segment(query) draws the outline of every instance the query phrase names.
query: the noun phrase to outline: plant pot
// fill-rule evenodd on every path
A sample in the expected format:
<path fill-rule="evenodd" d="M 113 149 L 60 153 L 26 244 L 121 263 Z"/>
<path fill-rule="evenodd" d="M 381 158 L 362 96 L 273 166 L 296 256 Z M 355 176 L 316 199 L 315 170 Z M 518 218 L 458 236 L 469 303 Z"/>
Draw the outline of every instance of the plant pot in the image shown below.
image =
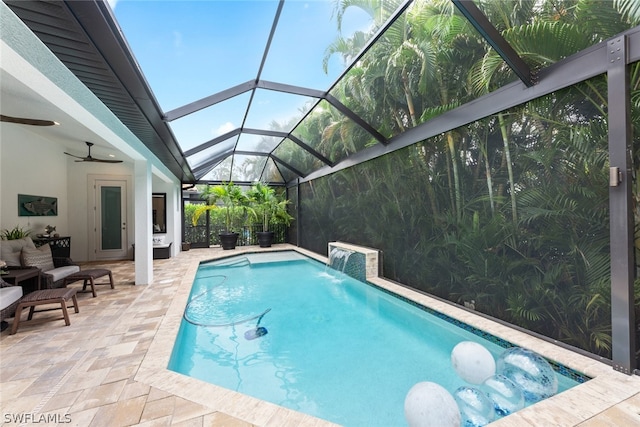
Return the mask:
<path fill-rule="evenodd" d="M 224 250 L 228 250 L 235 249 L 237 241 L 239 234 L 237 233 L 221 233 L 218 235 L 220 240 L 222 249 Z"/>
<path fill-rule="evenodd" d="M 191 246 L 190 242 L 182 242 L 182 243 L 181 247 L 182 251 L 189 251 Z"/>
<path fill-rule="evenodd" d="M 260 247 L 271 247 L 273 241 L 274 233 L 275 232 L 258 232 L 256 233 L 258 241 Z"/>

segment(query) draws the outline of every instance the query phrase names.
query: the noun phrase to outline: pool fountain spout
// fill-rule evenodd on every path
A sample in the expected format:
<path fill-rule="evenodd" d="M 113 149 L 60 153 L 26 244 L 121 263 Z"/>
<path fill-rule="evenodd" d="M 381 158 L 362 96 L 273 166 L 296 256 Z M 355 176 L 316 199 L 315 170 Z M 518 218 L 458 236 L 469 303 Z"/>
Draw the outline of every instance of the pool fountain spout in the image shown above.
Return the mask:
<path fill-rule="evenodd" d="M 342 248 L 336 247 L 332 247 L 329 254 L 329 258 L 327 266 L 334 269 L 344 273 L 350 256 L 355 252 L 353 251 Z"/>

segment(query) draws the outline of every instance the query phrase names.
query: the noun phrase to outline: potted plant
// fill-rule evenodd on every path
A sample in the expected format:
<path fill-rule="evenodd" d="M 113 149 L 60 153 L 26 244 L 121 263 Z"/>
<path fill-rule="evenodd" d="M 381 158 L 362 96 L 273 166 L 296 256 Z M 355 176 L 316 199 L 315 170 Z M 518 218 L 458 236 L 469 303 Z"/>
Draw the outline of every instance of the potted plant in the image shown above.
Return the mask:
<path fill-rule="evenodd" d="M 255 182 L 248 194 L 255 208 L 256 213 L 262 220 L 262 232 L 256 232 L 260 247 L 269 247 L 272 245 L 274 233 L 269 230 L 269 224 L 272 219 L 277 218 L 288 226 L 293 218 L 288 213 L 286 208 L 289 202 L 287 199 L 280 200 L 277 196 L 273 188 L 260 182 Z"/>
<path fill-rule="evenodd" d="M 192 222 L 195 226 L 201 214 L 212 209 L 221 208 L 225 209 L 225 229 L 219 235 L 221 245 L 224 250 L 234 249 L 236 245 L 238 237 L 238 233 L 233 231 L 233 221 L 237 208 L 242 208 L 245 213 L 254 213 L 249 204 L 249 200 L 240 187 L 230 182 L 218 185 L 210 186 L 208 184 L 201 196 L 201 198 L 207 201 L 206 205 L 200 206 L 195 210 Z"/>
<path fill-rule="evenodd" d="M 31 234 L 31 230 L 22 228 L 17 224 L 12 230 L 5 229 L 0 232 L 0 238 L 4 240 L 15 240 L 25 238 Z"/>

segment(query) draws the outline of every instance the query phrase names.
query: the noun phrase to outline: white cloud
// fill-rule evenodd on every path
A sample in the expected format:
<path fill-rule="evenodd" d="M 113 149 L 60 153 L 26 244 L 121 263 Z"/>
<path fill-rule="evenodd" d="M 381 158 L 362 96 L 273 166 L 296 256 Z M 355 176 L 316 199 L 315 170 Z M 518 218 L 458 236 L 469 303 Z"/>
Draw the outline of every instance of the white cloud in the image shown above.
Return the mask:
<path fill-rule="evenodd" d="M 118 0 L 107 0 L 107 2 L 110 6 L 112 10 L 115 10 Z"/>
<path fill-rule="evenodd" d="M 227 122 L 222 125 L 216 130 L 213 133 L 214 136 L 219 136 L 231 131 L 235 129 L 236 127 L 231 122 Z"/>

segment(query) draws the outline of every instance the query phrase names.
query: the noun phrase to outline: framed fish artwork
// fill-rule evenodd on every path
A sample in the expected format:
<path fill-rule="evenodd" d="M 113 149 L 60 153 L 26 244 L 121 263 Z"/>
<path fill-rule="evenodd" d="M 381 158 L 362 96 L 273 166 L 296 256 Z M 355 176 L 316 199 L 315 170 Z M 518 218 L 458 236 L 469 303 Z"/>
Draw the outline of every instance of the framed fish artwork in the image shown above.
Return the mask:
<path fill-rule="evenodd" d="M 18 194 L 18 216 L 58 216 L 58 211 L 57 198 L 53 197 L 40 196 L 26 195 Z"/>

